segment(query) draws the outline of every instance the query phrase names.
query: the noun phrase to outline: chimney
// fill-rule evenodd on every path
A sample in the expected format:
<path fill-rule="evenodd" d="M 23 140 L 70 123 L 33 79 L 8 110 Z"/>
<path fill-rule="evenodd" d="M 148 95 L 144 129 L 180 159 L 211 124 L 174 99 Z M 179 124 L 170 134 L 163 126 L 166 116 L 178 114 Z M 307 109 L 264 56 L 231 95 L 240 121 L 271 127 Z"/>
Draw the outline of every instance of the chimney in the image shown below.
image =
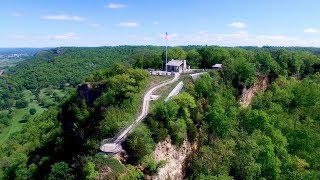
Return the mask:
<path fill-rule="evenodd" d="M 186 70 L 187 69 L 187 65 L 186 60 L 183 60 L 183 70 Z"/>

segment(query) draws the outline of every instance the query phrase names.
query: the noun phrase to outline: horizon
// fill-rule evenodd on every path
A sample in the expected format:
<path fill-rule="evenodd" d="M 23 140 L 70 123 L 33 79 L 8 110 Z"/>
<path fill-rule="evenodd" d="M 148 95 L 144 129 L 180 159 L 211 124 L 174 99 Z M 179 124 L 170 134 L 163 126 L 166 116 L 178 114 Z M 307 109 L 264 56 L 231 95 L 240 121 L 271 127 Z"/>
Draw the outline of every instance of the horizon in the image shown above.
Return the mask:
<path fill-rule="evenodd" d="M 144 0 L 138 2 L 131 0 L 110 1 L 98 0 L 94 2 L 80 2 L 73 0 L 66 2 L 59 0 L 52 2 L 33 0 L 27 2 L 15 0 L 8 2 L 3 2 L 0 8 L 0 17 L 3 21 L 0 31 L 0 48 L 29 48 L 82 47 L 121 46 L 166 46 L 165 33 L 168 32 L 168 46 L 209 45 L 215 45 L 225 47 L 252 46 L 309 47 L 320 47 L 320 27 L 317 22 L 320 16 L 317 9 L 320 5 L 317 0 L 299 1 L 290 1 L 286 0 L 279 2 L 275 0 L 264 2 L 254 2 L 247 0 L 224 1 L 214 2 L 209 0 L 195 1 L 190 0 L 171 2 L 167 0 L 151 2 Z"/>
<path fill-rule="evenodd" d="M 121 45 L 110 45 L 92 46 L 65 46 L 47 47 L 0 47 L 0 49 L 45 49 L 64 48 L 91 48 L 110 47 L 119 47 L 123 46 L 138 47 L 149 47 L 147 46 L 154 47 L 166 47 L 165 45 L 128 45 L 125 44 Z M 188 47 L 197 46 L 201 47 L 206 46 L 213 46 L 225 48 L 244 48 L 248 47 L 261 48 L 266 48 L 270 47 L 279 48 L 316 48 L 314 49 L 320 48 L 320 45 L 319 47 L 309 46 L 267 46 L 269 45 L 261 46 L 246 45 L 242 46 L 230 46 L 212 45 L 208 45 L 204 44 L 206 45 L 171 45 L 173 46 L 168 45 L 167 47 L 172 47 L 172 48 L 177 47 Z"/>

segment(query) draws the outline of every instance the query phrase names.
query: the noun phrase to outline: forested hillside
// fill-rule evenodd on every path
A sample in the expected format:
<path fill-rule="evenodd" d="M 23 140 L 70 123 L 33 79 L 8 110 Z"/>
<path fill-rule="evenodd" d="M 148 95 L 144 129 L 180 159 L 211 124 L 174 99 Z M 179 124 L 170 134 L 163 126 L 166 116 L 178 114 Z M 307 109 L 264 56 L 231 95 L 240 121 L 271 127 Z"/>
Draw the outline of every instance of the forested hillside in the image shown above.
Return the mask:
<path fill-rule="evenodd" d="M 139 59 L 144 59 L 154 57 L 156 62 L 161 68 L 161 54 L 163 48 L 159 47 L 139 46 L 121 46 L 117 47 L 106 47 L 88 48 L 64 47 L 51 49 L 38 52 L 35 56 L 27 61 L 21 62 L 15 67 L 10 67 L 0 78 L 0 115 L 1 119 L 0 124 L 0 144 L 6 141 L 10 134 L 21 130 L 21 127 L 29 120 L 40 114 L 50 106 L 56 106 L 70 96 L 78 84 L 85 82 L 85 78 L 97 71 L 111 66 L 116 63 L 120 63 L 131 64 Z"/>
<path fill-rule="evenodd" d="M 193 68 L 211 69 L 212 64 L 223 63 L 223 69 L 211 71 L 195 81 L 190 78 L 184 77 L 185 91 L 167 103 L 159 102 L 155 104 L 152 111 L 143 123 L 128 138 L 123 146 L 129 157 L 125 157 L 126 163 L 122 164 L 110 155 L 106 156 L 99 151 L 100 141 L 115 134 L 132 120 L 139 108 L 140 98 L 150 79 L 147 72 L 139 68 L 161 68 L 165 55 L 161 47 L 124 47 L 82 48 L 59 48 L 40 53 L 32 60 L 21 64 L 11 69 L 9 74 L 1 78 L 1 88 L 2 104 L 11 101 L 12 107 L 2 107 L 6 111 L 16 107 L 24 97 L 18 94 L 24 89 L 38 95 L 41 88 L 57 89 L 72 88 L 85 81 L 92 82 L 87 85 L 92 93 L 89 97 L 70 89 L 68 98 L 62 98 L 40 115 L 29 119 L 20 131 L 12 134 L 5 145 L 0 147 L 0 176 L 5 179 L 94 179 L 98 177 L 109 179 L 143 179 L 145 175 L 155 174 L 166 162 L 156 162 L 151 154 L 157 143 L 170 137 L 173 144 L 180 146 L 184 140 L 193 141 L 198 145 L 186 169 L 186 178 L 193 179 L 320 179 L 320 115 L 318 111 L 320 103 L 320 74 L 320 57 L 310 52 L 277 48 L 255 48 L 247 50 L 243 48 L 226 48 L 214 46 L 195 46 L 170 48 L 168 58 L 186 59 Z M 252 86 L 260 77 L 267 77 L 270 81 L 267 91 L 259 93 L 248 108 L 241 107 L 238 101 L 244 90 Z M 114 64 L 118 62 L 125 64 Z"/>
<path fill-rule="evenodd" d="M 101 166 L 106 164 L 103 156 L 94 156 L 99 150 L 100 141 L 116 133 L 134 119 L 135 115 L 138 110 L 140 101 L 140 90 L 145 87 L 148 80 L 148 73 L 142 70 L 134 69 L 120 65 L 116 65 L 99 73 L 101 75 L 90 85 L 94 87 L 89 93 L 98 93 L 97 98 L 91 99 L 80 98 L 76 93 L 67 101 L 60 106 L 59 110 L 55 107 L 51 108 L 40 116 L 28 122 L 22 131 L 12 136 L 5 145 L 1 147 L 0 154 L 2 158 L 1 163 L 1 177 L 5 177 L 11 179 L 41 179 L 45 178 L 52 179 L 60 178 L 65 179 L 84 179 L 91 171 L 86 173 L 82 166 L 90 165 L 97 166 L 94 162 L 101 161 Z M 124 166 L 122 171 L 126 172 Z"/>
<path fill-rule="evenodd" d="M 19 87 L 30 89 L 36 89 L 50 86 L 62 87 L 68 84 L 75 86 L 84 81 L 84 78 L 97 69 L 105 68 L 117 62 L 131 63 L 135 55 L 140 51 L 146 51 L 149 47 L 141 47 L 122 46 L 118 47 L 110 47 L 88 48 L 58 48 L 40 52 L 36 54 L 33 60 L 27 62 L 21 63 L 15 67 L 10 69 L 10 73 L 12 76 L 13 83 Z M 152 48 L 160 54 L 161 52 L 159 48 Z"/>
<path fill-rule="evenodd" d="M 319 168 L 319 140 L 320 134 L 318 130 L 320 128 L 319 119 L 320 115 L 316 112 L 319 107 L 319 97 L 320 89 L 318 84 L 319 78 L 319 73 L 300 81 L 292 77 L 279 77 L 272 84 L 267 92 L 261 93 L 255 98 L 251 107 L 244 109 L 239 106 L 230 88 L 219 81 L 210 79 L 210 77 L 203 77 L 194 83 L 194 91 L 189 92 L 199 100 L 198 105 L 202 113 L 201 125 L 198 138 L 200 145 L 198 151 L 194 156 L 189 171 L 191 179 L 257 179 L 261 178 L 272 179 L 319 179 L 320 175 Z"/>
<path fill-rule="evenodd" d="M 193 155 L 191 163 L 187 171 L 187 178 L 196 179 L 320 179 L 319 167 L 320 133 L 318 129 L 320 128 L 318 111 L 320 102 L 319 71 L 320 58 L 307 52 L 288 51 L 282 49 L 270 52 L 266 50 L 248 51 L 241 49 L 227 49 L 215 47 L 199 48 L 199 53 L 203 55 L 198 65 L 205 67 L 206 64 L 221 63 L 225 66 L 220 72 L 213 72 L 208 75 L 204 75 L 196 81 L 187 81 L 185 92 L 177 96 L 171 102 L 158 104 L 145 123 L 148 128 L 140 128 L 128 138 L 125 147 L 131 163 L 145 166 L 144 173 L 151 174 L 155 173 L 158 166 L 150 156 L 155 145 L 169 136 L 174 144 L 181 145 L 184 139 L 198 142 L 198 151 Z M 238 101 L 243 89 L 250 86 L 261 77 L 268 77 L 271 81 L 268 90 L 259 94 L 254 100 L 252 105 L 247 108 L 242 108 Z"/>

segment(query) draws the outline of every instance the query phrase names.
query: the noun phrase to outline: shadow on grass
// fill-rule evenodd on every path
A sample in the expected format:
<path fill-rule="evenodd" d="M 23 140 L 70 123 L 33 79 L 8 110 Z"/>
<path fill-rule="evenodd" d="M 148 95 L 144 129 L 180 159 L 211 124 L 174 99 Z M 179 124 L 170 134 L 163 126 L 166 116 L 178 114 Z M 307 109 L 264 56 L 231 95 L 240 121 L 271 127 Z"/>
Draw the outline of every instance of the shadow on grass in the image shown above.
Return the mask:
<path fill-rule="evenodd" d="M 20 123 L 25 123 L 29 120 L 25 120 L 23 119 L 18 122 Z"/>

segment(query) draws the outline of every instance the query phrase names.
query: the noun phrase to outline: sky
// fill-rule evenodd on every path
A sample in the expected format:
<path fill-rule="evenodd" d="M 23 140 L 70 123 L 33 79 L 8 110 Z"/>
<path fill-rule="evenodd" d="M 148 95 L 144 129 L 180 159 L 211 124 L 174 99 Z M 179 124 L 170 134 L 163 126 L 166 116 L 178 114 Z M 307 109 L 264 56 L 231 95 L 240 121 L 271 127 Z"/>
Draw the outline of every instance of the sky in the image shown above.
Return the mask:
<path fill-rule="evenodd" d="M 297 46 L 320 47 L 320 15 L 319 10 L 320 0 L 186 0 L 116 0 L 112 1 L 104 0 L 0 0 L 0 47 L 47 47 L 70 46 L 106 46 L 129 45 L 168 45 L 172 46 L 187 45 L 249 46 Z M 168 31 L 168 42 L 164 37 Z"/>

